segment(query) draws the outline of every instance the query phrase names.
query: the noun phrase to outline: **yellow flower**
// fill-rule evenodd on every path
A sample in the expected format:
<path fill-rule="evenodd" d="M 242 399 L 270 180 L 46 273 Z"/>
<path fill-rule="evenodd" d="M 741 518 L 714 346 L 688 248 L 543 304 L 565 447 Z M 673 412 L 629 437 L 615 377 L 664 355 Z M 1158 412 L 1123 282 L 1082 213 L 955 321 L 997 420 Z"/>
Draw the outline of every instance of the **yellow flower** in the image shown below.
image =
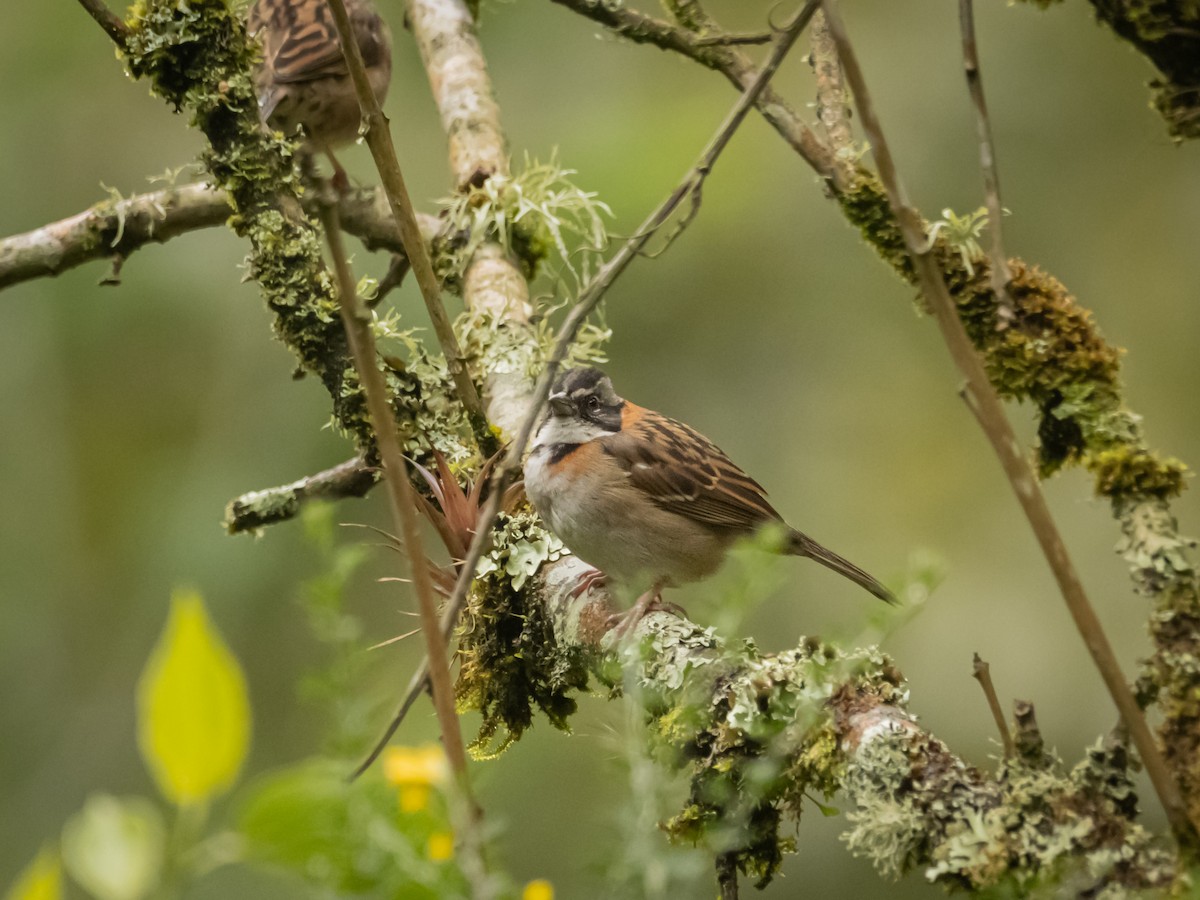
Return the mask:
<path fill-rule="evenodd" d="M 399 806 L 401 811 L 405 813 L 414 813 L 424 810 L 428 805 L 430 790 L 426 785 L 409 783 L 400 785 L 399 792 Z"/>
<path fill-rule="evenodd" d="M 448 766 L 444 753 L 438 745 L 430 744 L 420 747 L 389 747 L 383 759 L 383 771 L 388 782 L 398 787 L 409 785 L 435 786 L 444 783 L 448 776 Z"/>
<path fill-rule="evenodd" d="M 448 832 L 435 832 L 429 837 L 427 848 L 427 855 L 430 860 L 437 862 L 447 861 L 453 857 L 454 851 L 454 842 L 453 835 Z"/>
<path fill-rule="evenodd" d="M 542 879 L 536 879 L 526 884 L 522 893 L 522 900 L 554 900 L 554 890 L 552 885 L 548 880 Z"/>

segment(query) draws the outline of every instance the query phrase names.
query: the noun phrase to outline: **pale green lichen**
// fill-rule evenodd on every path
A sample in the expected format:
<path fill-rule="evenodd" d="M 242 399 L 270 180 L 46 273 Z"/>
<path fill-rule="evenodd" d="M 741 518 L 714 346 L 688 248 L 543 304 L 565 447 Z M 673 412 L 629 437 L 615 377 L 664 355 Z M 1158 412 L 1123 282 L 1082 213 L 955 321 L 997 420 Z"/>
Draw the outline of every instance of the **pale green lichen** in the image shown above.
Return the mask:
<path fill-rule="evenodd" d="M 460 710 L 478 710 L 482 717 L 479 732 L 469 749 L 479 758 L 492 758 L 505 750 L 532 724 L 534 707 L 540 709 L 555 727 L 569 731 L 568 717 L 577 710 L 571 693 L 587 689 L 588 673 L 582 654 L 559 651 L 550 620 L 528 581 L 542 563 L 560 558 L 566 551 L 560 541 L 544 529 L 531 511 L 500 515 L 494 525 L 492 549 L 482 558 L 459 631 L 458 651 L 460 670 L 456 691 Z"/>
<path fill-rule="evenodd" d="M 450 286 L 460 283 L 466 269 L 478 248 L 488 241 L 494 241 L 521 264 L 525 276 L 532 279 L 542 262 L 553 255 L 557 268 L 579 284 L 586 282 L 608 241 L 604 220 L 612 211 L 593 193 L 578 188 L 570 178 L 576 171 L 561 167 L 554 155 L 547 164 L 526 157 L 522 170 L 511 177 L 495 173 L 478 185 L 472 184 L 455 196 L 443 200 L 447 225 L 435 246 L 435 259 L 441 279 Z"/>

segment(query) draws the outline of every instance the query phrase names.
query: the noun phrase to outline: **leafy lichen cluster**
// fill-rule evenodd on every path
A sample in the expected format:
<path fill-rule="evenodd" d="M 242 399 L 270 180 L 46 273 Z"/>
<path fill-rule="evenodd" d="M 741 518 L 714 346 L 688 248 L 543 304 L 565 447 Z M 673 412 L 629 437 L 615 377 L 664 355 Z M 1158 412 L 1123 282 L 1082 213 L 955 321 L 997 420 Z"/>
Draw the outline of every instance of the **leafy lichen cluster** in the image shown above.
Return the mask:
<path fill-rule="evenodd" d="M 553 256 L 561 269 L 580 284 L 588 278 L 592 265 L 608 241 L 604 220 L 612 211 L 591 192 L 583 191 L 570 180 L 575 170 L 562 168 L 554 157 L 546 164 L 526 157 L 522 171 L 512 176 L 494 174 L 478 184 L 468 184 L 461 192 L 443 201 L 447 223 L 434 247 L 435 263 L 440 278 L 451 290 L 460 284 L 470 262 L 483 243 L 494 240 L 519 264 L 526 279 L 531 280 L 546 259 Z"/>
<path fill-rule="evenodd" d="M 857 808 L 847 816 L 853 827 L 843 836 L 852 852 L 870 859 L 881 872 L 894 878 L 920 864 L 927 879 L 952 889 L 985 890 L 996 896 L 1046 896 L 1125 897 L 1138 890 L 1171 886 L 1177 876 L 1176 861 L 1134 820 L 1138 811 L 1128 752 L 1119 742 L 1096 743 L 1073 771 L 1064 774 L 1060 760 L 1047 753 L 1004 761 L 994 781 L 951 757 L 939 742 L 927 735 L 899 730 L 877 736 L 858 750 L 847 770 L 845 785 Z"/>
<path fill-rule="evenodd" d="M 567 553 L 559 540 L 545 530 L 532 512 L 501 513 L 493 532 L 493 547 L 482 560 L 458 633 L 459 676 L 455 691 L 460 711 L 478 710 L 482 717 L 479 733 L 469 749 L 479 758 L 495 757 L 517 740 L 532 722 L 534 707 L 540 709 L 555 727 L 569 731 L 568 719 L 578 707 L 570 693 L 588 688 L 588 672 L 582 654 L 559 651 L 550 622 L 530 580 L 543 563 L 554 560 Z"/>
<path fill-rule="evenodd" d="M 1038 409 L 1038 467 L 1044 478 L 1067 464 L 1082 464 L 1094 475 L 1097 493 L 1117 503 L 1152 497 L 1166 499 L 1176 496 L 1185 488 L 1185 465 L 1173 458 L 1163 459 L 1145 446 L 1137 417 L 1123 403 L 1119 378 L 1119 349 L 1107 344 L 1094 325 L 1091 315 L 1054 277 L 1018 259 L 1010 260 L 1012 309 L 1003 309 L 991 290 L 987 260 L 980 260 L 968 268 L 957 249 L 938 235 L 932 247 L 970 339 L 982 356 L 990 378 L 1001 397 L 1030 402 Z M 874 177 L 861 171 L 856 182 L 837 197 L 848 217 L 889 265 L 910 283 L 915 283 L 915 274 L 900 231 L 890 209 L 885 191 Z"/>
<path fill-rule="evenodd" d="M 749 641 L 737 653 L 726 652 L 719 664 L 709 664 L 707 673 L 680 678 L 675 693 L 647 704 L 651 712 L 652 752 L 690 777 L 688 805 L 663 825 L 671 839 L 703 843 L 727 857 L 762 887 L 772 879 L 786 853 L 795 851 L 794 840 L 780 833 L 785 821 L 798 821 L 807 795 L 831 796 L 839 787 L 843 765 L 828 703 L 837 686 L 875 696 L 881 702 L 902 702 L 907 691 L 888 659 L 875 648 L 844 652 L 814 640 L 803 640 L 797 649 L 774 655 L 761 655 Z M 637 689 L 663 691 L 664 682 L 660 673 L 646 672 Z M 644 648 L 650 659 L 663 659 L 665 647 L 652 645 L 656 641 L 677 639 L 666 631 Z"/>

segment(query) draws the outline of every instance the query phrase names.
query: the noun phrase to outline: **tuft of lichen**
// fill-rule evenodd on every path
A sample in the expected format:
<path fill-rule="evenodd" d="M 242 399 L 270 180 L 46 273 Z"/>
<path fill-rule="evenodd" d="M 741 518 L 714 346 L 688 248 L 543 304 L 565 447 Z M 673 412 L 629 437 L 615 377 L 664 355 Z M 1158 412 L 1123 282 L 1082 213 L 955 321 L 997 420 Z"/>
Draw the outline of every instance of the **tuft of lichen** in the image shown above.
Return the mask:
<path fill-rule="evenodd" d="M 478 758 L 493 758 L 509 747 L 532 724 L 534 707 L 541 710 L 555 727 L 569 731 L 569 718 L 578 707 L 571 694 L 588 688 L 588 670 L 581 654 L 559 651 L 552 625 L 534 592 L 532 577 L 543 563 L 557 559 L 567 552 L 559 540 L 544 529 L 531 511 L 500 514 L 494 527 L 492 549 L 483 557 L 458 632 L 459 675 L 456 690 L 459 711 L 478 710 L 482 717 L 479 732 L 469 749 Z"/>
<path fill-rule="evenodd" d="M 694 674 L 659 703 L 650 702 L 652 753 L 687 774 L 691 785 L 686 806 L 661 826 L 673 840 L 704 844 L 727 857 L 762 888 L 773 878 L 785 854 L 795 851 L 795 840 L 781 833 L 785 822 L 798 822 L 807 798 L 832 796 L 841 782 L 843 763 L 827 703 L 836 688 L 859 690 L 899 702 L 904 695 L 904 686 L 886 658 L 873 648 L 846 653 L 814 640 L 802 639 L 799 648 L 774 655 L 761 655 L 750 641 L 737 652 L 725 654 L 707 673 Z M 664 648 L 643 648 L 652 659 Z M 650 678 L 657 691 L 663 691 L 661 678 Z"/>
<path fill-rule="evenodd" d="M 519 264 L 525 279 L 532 279 L 544 262 L 553 258 L 558 269 L 579 284 L 585 283 L 608 240 L 604 220 L 612 212 L 594 193 L 582 190 L 570 180 L 576 171 L 562 167 L 554 156 L 546 164 L 526 157 L 521 171 L 511 176 L 495 174 L 477 184 L 469 183 L 457 194 L 443 200 L 447 224 L 434 245 L 434 263 L 440 277 L 452 291 L 460 283 L 475 252 L 486 242 L 495 241 Z"/>

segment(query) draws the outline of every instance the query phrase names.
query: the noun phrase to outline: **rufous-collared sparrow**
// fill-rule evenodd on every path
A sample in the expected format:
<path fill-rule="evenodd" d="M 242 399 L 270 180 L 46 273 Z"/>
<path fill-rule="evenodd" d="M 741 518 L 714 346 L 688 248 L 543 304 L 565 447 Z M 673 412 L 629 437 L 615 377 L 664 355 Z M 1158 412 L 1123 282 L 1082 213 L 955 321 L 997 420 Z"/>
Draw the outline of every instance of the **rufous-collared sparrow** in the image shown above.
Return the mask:
<path fill-rule="evenodd" d="M 771 522 L 787 528 L 784 553 L 812 558 L 891 604 L 896 598 L 874 577 L 787 524 L 767 500 L 764 489 L 730 460 L 716 445 L 687 425 L 618 397 L 608 376 L 593 367 L 565 370 L 555 383 L 524 468 L 526 495 L 550 529 L 581 559 L 618 583 L 643 593 L 622 627 L 628 627 L 661 603 L 662 588 L 704 578 L 717 570 L 732 542 Z"/>
<path fill-rule="evenodd" d="M 344 171 L 332 154 L 332 150 L 356 139 L 361 122 L 360 107 L 342 53 L 335 24 L 326 0 L 256 0 L 248 15 L 248 32 L 262 41 L 263 59 L 253 75 L 262 119 L 272 127 L 290 134 L 303 125 L 309 149 L 327 153 L 335 169 L 335 184 L 344 189 L 349 185 Z M 392 68 L 390 31 L 370 0 L 346 0 L 345 4 L 372 88 L 381 104 L 386 96 Z"/>

